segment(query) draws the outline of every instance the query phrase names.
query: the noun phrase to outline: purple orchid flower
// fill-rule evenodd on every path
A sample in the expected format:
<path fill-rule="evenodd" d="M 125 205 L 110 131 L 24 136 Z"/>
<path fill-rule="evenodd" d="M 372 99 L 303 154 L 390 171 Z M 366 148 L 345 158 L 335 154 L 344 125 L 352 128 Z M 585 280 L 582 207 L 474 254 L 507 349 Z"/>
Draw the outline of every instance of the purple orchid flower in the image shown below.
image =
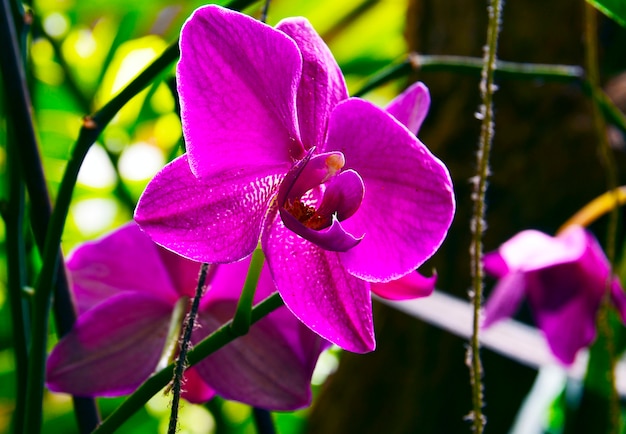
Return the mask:
<path fill-rule="evenodd" d="M 82 396 L 116 396 L 132 392 L 154 372 L 163 352 L 173 312 L 179 303 L 186 308 L 195 291 L 200 265 L 172 253 L 156 245 L 133 222 L 99 240 L 81 246 L 70 256 L 67 262 L 80 315 L 72 331 L 60 340 L 49 356 L 47 367 L 47 384 L 50 390 Z M 308 405 L 311 400 L 310 379 L 318 357 L 329 344 L 308 329 L 285 308 L 281 307 L 252 326 L 249 333 L 226 346 L 186 371 L 185 398 L 192 402 L 204 402 L 217 393 L 222 397 L 273 410 L 291 410 Z M 215 266 L 208 277 L 208 287 L 201 301 L 198 317 L 199 326 L 193 333 L 192 342 L 197 343 L 232 317 L 247 273 L 249 260 L 237 263 Z M 257 301 L 276 291 L 266 266 L 262 271 L 255 296 Z"/>
<path fill-rule="evenodd" d="M 495 252 L 485 255 L 484 260 L 485 270 L 499 280 L 485 307 L 483 328 L 487 328 L 499 320 L 513 315 L 526 295 L 538 327 L 542 330 L 553 353 L 563 364 L 570 365 L 574 360 L 577 352 L 591 343 L 596 335 L 596 316 L 607 287 L 610 267 L 608 260 L 593 235 L 581 227 L 574 226 L 554 237 L 532 230 L 523 231 L 505 243 Z M 623 320 L 626 324 L 626 298 L 618 278 L 614 277 L 611 282 L 610 295 Z"/>
<path fill-rule="evenodd" d="M 286 19 L 273 28 L 244 15 L 216 6 L 208 6 L 197 9 L 181 30 L 181 57 L 177 71 L 183 130 L 188 152 L 164 167 L 146 187 L 135 213 L 135 219 L 155 242 L 192 260 L 213 263 L 230 263 L 249 256 L 260 241 L 274 281 L 287 307 L 312 330 L 343 348 L 357 353 L 375 349 L 369 284 L 393 281 L 412 272 L 439 249 L 454 215 L 454 198 L 448 170 L 409 130 L 390 114 L 365 100 L 349 98 L 341 71 L 321 38 L 304 18 Z M 414 113 L 410 100 L 391 104 L 396 116 L 418 127 L 427 109 L 427 104 Z"/>

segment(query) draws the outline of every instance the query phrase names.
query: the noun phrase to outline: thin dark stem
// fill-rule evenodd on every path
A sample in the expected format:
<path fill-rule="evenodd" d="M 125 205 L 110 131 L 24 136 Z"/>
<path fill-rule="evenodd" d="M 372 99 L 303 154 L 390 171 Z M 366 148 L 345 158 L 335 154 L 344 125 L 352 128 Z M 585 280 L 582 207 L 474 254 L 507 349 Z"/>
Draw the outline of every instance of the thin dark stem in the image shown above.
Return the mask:
<path fill-rule="evenodd" d="M 261 13 L 260 19 L 259 20 L 264 23 L 268 22 L 267 21 L 268 12 L 271 0 L 265 0 Z"/>
<path fill-rule="evenodd" d="M 483 260 L 483 248 L 482 241 L 485 228 L 486 204 L 486 194 L 489 171 L 489 161 L 494 133 L 493 95 L 495 91 L 495 73 L 497 69 L 497 45 L 503 4 L 503 0 L 491 0 L 488 7 L 488 20 L 487 39 L 482 67 L 480 87 L 482 102 L 480 110 L 481 126 L 481 131 L 477 156 L 477 173 L 473 180 L 473 190 L 474 206 L 471 227 L 472 236 L 470 248 L 471 262 L 472 289 L 470 296 L 473 307 L 473 330 L 468 351 L 467 362 L 469 366 L 472 395 L 472 404 L 471 420 L 474 433 L 479 434 L 483 433 L 486 421 L 483 411 L 484 404 L 483 387 L 483 370 L 480 355 L 480 312 L 482 304 L 484 279 Z"/>
<path fill-rule="evenodd" d="M 26 273 L 25 248 L 23 240 L 23 228 L 25 193 L 24 186 L 19 169 L 19 165 L 9 163 L 7 167 L 9 190 L 7 205 L 4 215 L 6 228 L 6 241 L 7 289 L 11 315 L 12 332 L 16 377 L 16 397 L 12 420 L 14 433 L 23 432 L 25 411 L 28 357 L 28 342 L 29 328 L 28 305 L 24 299 L 22 290 L 26 281 Z M 9 162 L 16 161 L 16 138 L 12 131 L 12 118 L 9 110 L 7 128 L 8 137 L 7 152 L 7 158 Z"/>
<path fill-rule="evenodd" d="M 253 407 L 253 416 L 257 430 L 257 434 L 276 434 L 276 430 L 273 419 L 271 413 L 267 410 L 255 407 Z"/>
<path fill-rule="evenodd" d="M 167 385 L 171 378 L 171 373 L 174 368 L 174 364 L 170 364 L 147 380 L 112 413 L 102 423 L 94 432 L 94 434 L 112 433 L 116 430 L 152 397 Z M 239 337 L 233 331 L 231 325 L 233 321 L 229 321 L 190 350 L 187 358 L 188 366 L 192 366 Z M 277 292 L 252 308 L 252 325 L 259 320 L 283 305 L 283 301 Z"/>
<path fill-rule="evenodd" d="M 205 288 L 206 281 L 209 264 L 203 263 L 201 267 L 196 290 L 190 311 L 184 323 L 183 334 L 183 338 L 180 345 L 180 350 L 175 364 L 172 388 L 172 393 L 171 412 L 168 431 L 169 434 L 175 434 L 177 429 L 178 414 L 183 377 L 186 365 L 186 359 L 190 346 L 191 338 L 202 295 Z"/>

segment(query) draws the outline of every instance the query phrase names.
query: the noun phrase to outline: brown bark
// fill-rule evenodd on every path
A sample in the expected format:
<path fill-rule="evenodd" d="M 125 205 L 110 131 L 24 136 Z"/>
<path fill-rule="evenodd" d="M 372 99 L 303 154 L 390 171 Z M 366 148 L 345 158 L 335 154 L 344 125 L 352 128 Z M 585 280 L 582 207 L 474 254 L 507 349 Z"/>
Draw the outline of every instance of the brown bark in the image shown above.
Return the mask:
<path fill-rule="evenodd" d="M 491 250 L 521 229 L 534 228 L 552 233 L 579 208 L 606 189 L 604 171 L 599 160 L 592 128 L 589 102 L 579 85 L 498 79 L 499 90 L 495 97 L 496 131 L 491 163 L 492 173 L 488 195 L 488 228 L 485 238 L 485 250 Z M 338 371 L 325 385 L 312 410 L 308 432 L 312 434 L 353 433 L 449 433 L 470 432 L 469 424 L 462 419 L 471 407 L 468 370 L 464 363 L 466 343 L 457 337 L 378 304 L 375 313 L 378 349 L 370 355 L 344 354 Z M 449 166 L 455 185 L 458 210 L 447 240 L 432 262 L 439 274 L 438 287 L 464 298 L 470 285 L 468 247 L 470 243 L 469 223 L 472 207 L 469 179 L 473 174 L 480 124 L 474 117 L 479 105 L 478 77 L 449 72 L 416 74 L 431 90 L 432 108 L 419 137 Z M 554 1 L 506 2 L 498 57 L 503 60 L 583 65 L 581 2 Z M 482 0 L 413 0 L 407 13 L 407 38 L 412 49 L 424 54 L 445 54 L 481 56 L 486 34 L 486 2 Z M 487 433 L 507 433 L 535 375 L 534 371 L 484 349 Z M 607 42 L 606 51 L 614 50 L 614 39 Z M 624 155 L 618 154 L 618 164 L 624 169 Z M 602 241 L 604 231 L 596 225 L 597 233 Z"/>

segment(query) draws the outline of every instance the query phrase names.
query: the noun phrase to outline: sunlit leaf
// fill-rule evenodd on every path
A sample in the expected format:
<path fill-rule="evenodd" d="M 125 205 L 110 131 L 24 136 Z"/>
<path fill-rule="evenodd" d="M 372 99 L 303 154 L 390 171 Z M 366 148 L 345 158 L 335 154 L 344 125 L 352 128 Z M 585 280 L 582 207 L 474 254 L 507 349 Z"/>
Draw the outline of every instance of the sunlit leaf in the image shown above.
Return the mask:
<path fill-rule="evenodd" d="M 603 13 L 620 24 L 621 26 L 626 27 L 626 1 L 622 0 L 586 0 L 591 4 Z"/>

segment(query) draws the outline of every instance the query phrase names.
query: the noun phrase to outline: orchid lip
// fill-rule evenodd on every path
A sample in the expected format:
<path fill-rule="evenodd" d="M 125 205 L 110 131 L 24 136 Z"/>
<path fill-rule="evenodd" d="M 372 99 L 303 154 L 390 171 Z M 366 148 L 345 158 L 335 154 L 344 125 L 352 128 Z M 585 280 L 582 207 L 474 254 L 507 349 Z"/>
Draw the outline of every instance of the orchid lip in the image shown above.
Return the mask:
<path fill-rule="evenodd" d="M 353 170 L 341 170 L 345 164 L 345 158 L 341 152 L 332 152 L 313 155 L 313 147 L 303 159 L 297 162 L 287 174 L 282 183 L 277 196 L 281 218 L 285 226 L 300 236 L 329 251 L 345 252 L 357 245 L 363 237 L 355 237 L 344 229 L 340 222 L 353 215 L 358 209 L 364 197 L 364 184 L 359 174 Z"/>

